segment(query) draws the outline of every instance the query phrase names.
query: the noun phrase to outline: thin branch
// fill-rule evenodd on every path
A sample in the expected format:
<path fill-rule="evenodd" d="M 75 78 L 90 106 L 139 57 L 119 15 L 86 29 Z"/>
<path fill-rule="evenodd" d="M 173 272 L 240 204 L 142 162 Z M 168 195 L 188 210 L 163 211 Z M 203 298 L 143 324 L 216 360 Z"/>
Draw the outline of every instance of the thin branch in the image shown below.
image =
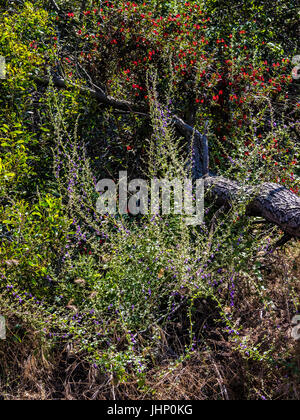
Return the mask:
<path fill-rule="evenodd" d="M 277 241 L 274 246 L 274 249 L 281 247 L 282 247 L 289 242 L 292 238 L 293 237 L 288 234 L 284 234 L 282 238 Z"/>
<path fill-rule="evenodd" d="M 55 0 L 50 0 L 51 3 L 53 7 L 57 13 L 61 13 L 59 12 L 61 11 Z"/>

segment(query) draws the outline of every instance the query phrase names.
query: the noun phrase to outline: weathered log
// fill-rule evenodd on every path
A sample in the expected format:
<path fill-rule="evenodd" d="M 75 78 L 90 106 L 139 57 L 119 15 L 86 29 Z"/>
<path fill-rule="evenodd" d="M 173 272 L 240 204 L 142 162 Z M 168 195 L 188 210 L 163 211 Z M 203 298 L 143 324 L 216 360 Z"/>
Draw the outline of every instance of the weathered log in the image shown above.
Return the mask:
<path fill-rule="evenodd" d="M 265 183 L 255 186 L 241 186 L 236 182 L 227 179 L 222 177 L 207 177 L 205 180 L 205 186 L 209 191 L 211 195 L 215 198 L 218 205 L 224 205 L 231 206 L 234 201 L 239 200 L 246 200 L 246 213 L 250 216 L 258 216 L 262 217 L 269 222 L 278 226 L 287 234 L 293 237 L 300 238 L 300 198 L 290 190 L 278 184 L 272 183 Z"/>

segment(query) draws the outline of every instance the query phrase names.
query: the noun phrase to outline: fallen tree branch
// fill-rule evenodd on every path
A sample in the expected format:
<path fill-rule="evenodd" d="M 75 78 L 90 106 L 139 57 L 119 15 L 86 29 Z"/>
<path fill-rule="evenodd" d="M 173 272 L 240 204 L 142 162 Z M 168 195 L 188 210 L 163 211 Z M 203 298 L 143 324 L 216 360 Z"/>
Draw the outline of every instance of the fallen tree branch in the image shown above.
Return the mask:
<path fill-rule="evenodd" d="M 212 176 L 208 172 L 208 145 L 206 135 L 202 135 L 192 127 L 185 123 L 182 119 L 177 116 L 173 116 L 173 123 L 180 133 L 190 140 L 190 143 L 193 149 L 193 169 L 192 173 L 194 178 L 198 179 L 205 176 L 205 187 L 213 196 L 217 203 L 221 206 L 231 206 L 234 201 L 245 196 L 249 198 L 246 211 L 249 216 L 260 216 L 269 222 L 278 226 L 284 231 L 285 235 L 295 238 L 300 238 L 300 198 L 295 194 L 286 188 L 278 184 L 270 183 L 264 183 L 256 187 L 250 186 L 241 186 L 236 182 L 222 177 Z M 65 79 L 53 74 L 53 82 L 57 87 L 66 89 L 69 87 L 74 87 L 79 88 L 82 93 L 88 93 L 95 97 L 100 104 L 122 111 L 136 112 L 148 114 L 150 108 L 124 100 L 118 100 L 108 95 L 102 90 L 93 85 L 93 88 L 78 86 L 70 82 L 66 83 Z M 42 79 L 43 83 L 49 84 L 50 79 Z"/>
<path fill-rule="evenodd" d="M 258 216 L 262 217 L 269 222 L 278 226 L 288 235 L 295 238 L 300 238 L 300 198 L 290 190 L 278 184 L 272 183 L 266 183 L 256 186 L 241 186 L 237 183 L 222 177 L 207 177 L 205 180 L 205 187 L 216 200 L 217 204 L 221 206 L 231 206 L 233 202 L 239 199 L 247 197 L 248 201 L 246 208 L 247 215 L 252 216 Z"/>

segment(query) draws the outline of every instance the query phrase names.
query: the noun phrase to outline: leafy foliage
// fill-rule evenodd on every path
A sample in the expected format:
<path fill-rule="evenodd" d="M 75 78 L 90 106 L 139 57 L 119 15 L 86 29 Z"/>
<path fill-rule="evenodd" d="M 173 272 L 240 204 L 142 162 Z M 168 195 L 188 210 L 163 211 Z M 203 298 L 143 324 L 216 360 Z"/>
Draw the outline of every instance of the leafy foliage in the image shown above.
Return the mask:
<path fill-rule="evenodd" d="M 299 309 L 299 267 L 294 261 L 299 253 L 298 245 L 291 245 L 283 256 L 284 270 L 276 273 L 279 257 L 271 249 L 281 233 L 278 228 L 253 223 L 245 214 L 246 202 L 240 202 L 217 218 L 215 203 L 207 203 L 204 225 L 194 228 L 187 227 L 181 216 L 100 216 L 96 210 L 96 182 L 103 177 L 117 179 L 120 170 L 128 170 L 131 177 L 184 176 L 190 156 L 186 142 L 174 130 L 171 115 L 177 114 L 201 132 L 208 122 L 211 165 L 211 171 L 253 186 L 267 180 L 283 184 L 297 194 L 299 190 L 299 82 L 292 78 L 292 57 L 297 54 L 297 3 L 281 0 L 275 3 L 257 0 L 243 2 L 197 1 L 56 1 L 59 12 L 49 0 L 4 2 L 1 8 L 0 53 L 7 61 L 7 78 L 0 81 L 0 280 L 1 313 L 39 334 L 39 345 L 50 354 L 63 347 L 70 348 L 109 380 L 113 391 L 133 382 L 139 396 L 154 397 L 161 394 L 155 383 L 161 383 L 194 360 L 201 366 L 223 362 L 222 354 L 229 349 L 234 364 L 241 360 L 240 370 L 247 372 L 243 390 L 238 393 L 232 383 L 230 397 L 274 399 L 281 396 L 287 379 L 297 384 L 299 373 L 284 326 Z M 140 113 L 123 112 L 99 105 L 89 92 L 91 88 L 140 105 Z M 219 398 L 219 393 L 205 384 L 201 391 L 202 398 Z M 58 74 L 66 79 L 66 87 L 58 89 L 52 79 Z M 297 393 L 291 386 L 286 388 L 283 398 L 296 398 Z M 0 373 L 0 389 L 9 394 L 9 386 Z M 8 375 L 0 360 L 1 369 Z"/>

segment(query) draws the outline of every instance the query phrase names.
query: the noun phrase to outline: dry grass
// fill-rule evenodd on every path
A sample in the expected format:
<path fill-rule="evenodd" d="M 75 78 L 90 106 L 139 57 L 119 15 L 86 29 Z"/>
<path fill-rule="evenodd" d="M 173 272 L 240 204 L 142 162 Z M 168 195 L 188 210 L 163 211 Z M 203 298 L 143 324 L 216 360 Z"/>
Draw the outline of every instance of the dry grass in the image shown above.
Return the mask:
<path fill-rule="evenodd" d="M 188 335 L 188 328 L 185 324 L 186 314 L 182 313 L 163 335 L 161 352 L 157 359 L 157 364 L 147 373 L 145 386 L 141 390 L 134 379 L 125 384 L 119 384 L 111 377 L 102 374 L 85 362 L 81 355 L 74 355 L 71 347 L 50 349 L 45 343 L 41 344 L 36 333 L 26 326 L 18 327 L 19 320 L 13 317 L 9 319 L 8 340 L 0 343 L 0 396 L 5 399 L 16 400 L 43 400 L 64 399 L 69 400 L 122 399 L 207 400 L 228 399 L 232 400 L 271 399 L 297 400 L 300 396 L 300 345 L 290 338 L 291 320 L 296 311 L 300 293 L 300 248 L 298 244 L 289 246 L 273 255 L 261 258 L 267 286 L 258 293 L 251 280 L 241 275 L 238 287 L 238 298 L 233 316 L 243 326 L 242 333 L 252 345 L 262 345 L 262 352 L 273 348 L 273 355 L 278 356 L 273 364 L 268 361 L 248 360 L 235 348 L 235 344 L 229 338 L 222 325 L 215 325 L 213 320 L 217 310 L 211 302 L 199 302 L 195 316 L 199 320 L 194 325 L 200 345 L 189 359 L 170 369 L 171 364 L 182 350 Z M 262 300 L 271 302 L 267 310 Z M 204 322 L 209 326 L 204 332 L 203 328 Z"/>

